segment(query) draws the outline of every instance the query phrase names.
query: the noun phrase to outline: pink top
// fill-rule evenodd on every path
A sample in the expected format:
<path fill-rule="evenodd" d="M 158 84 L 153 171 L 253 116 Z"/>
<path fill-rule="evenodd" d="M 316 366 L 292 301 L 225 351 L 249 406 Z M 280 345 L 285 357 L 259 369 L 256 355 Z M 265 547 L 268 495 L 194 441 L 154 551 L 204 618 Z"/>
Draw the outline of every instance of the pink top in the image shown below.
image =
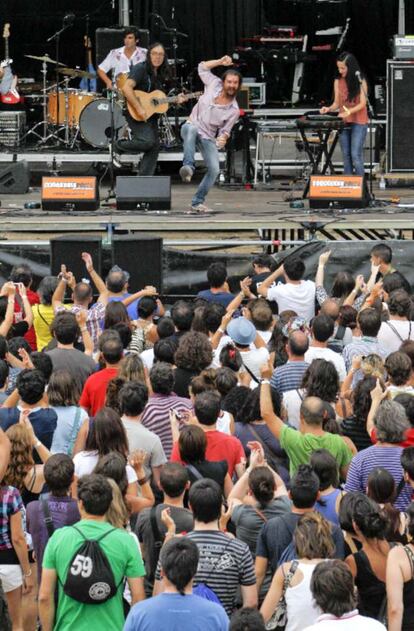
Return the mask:
<path fill-rule="evenodd" d="M 338 79 L 338 103 L 341 112 L 344 105 L 349 109 L 360 103 L 360 94 L 353 100 L 349 100 L 348 94 L 348 90 L 345 78 L 342 77 Z M 365 106 L 364 108 L 344 119 L 345 123 L 368 124 L 368 116 L 367 107 Z"/>

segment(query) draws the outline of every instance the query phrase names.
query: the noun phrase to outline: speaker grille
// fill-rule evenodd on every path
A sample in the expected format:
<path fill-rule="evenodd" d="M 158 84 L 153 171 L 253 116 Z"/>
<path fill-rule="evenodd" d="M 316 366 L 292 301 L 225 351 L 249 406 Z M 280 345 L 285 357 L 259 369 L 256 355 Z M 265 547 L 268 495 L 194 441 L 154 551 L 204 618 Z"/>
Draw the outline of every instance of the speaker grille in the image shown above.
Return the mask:
<path fill-rule="evenodd" d="M 389 172 L 414 172 L 414 110 L 412 104 L 412 96 L 414 92 L 414 65 L 410 62 L 387 61 L 387 68 L 387 168 Z"/>
<path fill-rule="evenodd" d="M 70 271 L 74 274 L 78 282 L 83 278 L 90 278 L 81 257 L 82 252 L 87 252 L 91 254 L 93 261 L 95 270 L 100 274 L 102 257 L 101 238 L 97 237 L 85 237 L 78 235 L 67 235 L 50 240 L 51 258 L 51 271 L 52 275 L 58 275 L 61 270 L 61 265 L 65 264 Z"/>
<path fill-rule="evenodd" d="M 137 291 L 148 285 L 154 285 L 160 293 L 162 290 L 162 255 L 163 241 L 161 238 L 144 235 L 126 235 L 124 236 L 115 236 L 113 243 L 113 251 L 115 263 L 130 273 L 129 288 L 131 292 Z"/>

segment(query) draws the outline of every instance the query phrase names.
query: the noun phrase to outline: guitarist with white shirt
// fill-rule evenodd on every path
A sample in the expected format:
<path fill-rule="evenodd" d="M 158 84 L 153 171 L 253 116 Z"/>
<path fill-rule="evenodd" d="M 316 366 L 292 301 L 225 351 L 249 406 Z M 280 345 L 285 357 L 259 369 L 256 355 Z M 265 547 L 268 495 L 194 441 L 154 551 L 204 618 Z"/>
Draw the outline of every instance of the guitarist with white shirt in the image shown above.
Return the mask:
<path fill-rule="evenodd" d="M 155 114 L 149 118 L 139 98 L 133 90 L 149 93 L 163 88 L 163 84 L 169 80 L 168 64 L 165 50 L 163 45 L 159 43 L 154 43 L 148 49 L 146 61 L 133 66 L 128 78 L 122 88 L 125 98 L 141 120 L 137 120 L 127 111 L 126 116 L 132 135 L 131 139 L 121 139 L 116 142 L 116 150 L 121 152 L 144 153 L 139 169 L 139 175 L 154 175 L 158 158 L 159 148 L 158 118 Z"/>

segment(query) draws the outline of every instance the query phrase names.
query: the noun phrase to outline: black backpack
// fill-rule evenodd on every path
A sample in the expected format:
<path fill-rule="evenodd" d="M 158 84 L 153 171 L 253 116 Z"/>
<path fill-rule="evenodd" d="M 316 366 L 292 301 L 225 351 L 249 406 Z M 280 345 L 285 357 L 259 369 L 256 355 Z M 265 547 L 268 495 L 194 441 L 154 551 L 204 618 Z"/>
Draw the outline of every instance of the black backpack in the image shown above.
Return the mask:
<path fill-rule="evenodd" d="M 63 590 L 65 594 L 77 601 L 86 604 L 100 604 L 105 602 L 114 596 L 117 592 L 118 588 L 122 580 L 117 587 L 111 566 L 105 553 L 98 543 L 116 528 L 112 528 L 97 539 L 93 540 L 88 540 L 76 526 L 71 526 L 83 537 L 84 541 L 78 549 L 70 562 L 65 582 L 63 586 Z"/>
<path fill-rule="evenodd" d="M 344 346 L 344 338 L 346 331 L 346 327 L 339 325 L 336 332 L 335 336 L 331 338 L 328 342 L 328 348 L 333 351 L 337 353 L 342 353 Z"/>

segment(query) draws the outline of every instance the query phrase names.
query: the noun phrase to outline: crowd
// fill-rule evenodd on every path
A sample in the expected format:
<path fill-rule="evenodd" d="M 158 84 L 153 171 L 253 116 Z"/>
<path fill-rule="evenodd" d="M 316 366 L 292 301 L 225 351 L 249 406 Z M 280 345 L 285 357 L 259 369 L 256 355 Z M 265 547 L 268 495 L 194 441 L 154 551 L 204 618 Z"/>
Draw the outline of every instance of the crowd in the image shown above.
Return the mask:
<path fill-rule="evenodd" d="M 230 292 L 224 263 L 211 263 L 206 274 L 209 287 L 192 300 L 163 305 L 154 286 L 129 293 L 128 272 L 114 265 L 104 281 L 95 270 L 91 256 L 84 252 L 85 278 L 78 282 L 65 265 L 58 277 L 45 277 L 34 292 L 30 267 L 18 265 L 0 291 L 0 628 L 5 631 L 122 631 L 162 631 L 362 630 L 414 631 L 414 433 L 414 309 L 409 281 L 392 265 L 392 249 L 381 243 L 372 248 L 370 279 L 339 271 L 330 289 L 323 283 L 330 252 L 321 254 L 315 280 L 305 280 L 305 263 L 293 253 L 275 270 L 273 257 L 261 254 L 252 260 L 252 273 L 241 281 L 239 293 Z"/>

